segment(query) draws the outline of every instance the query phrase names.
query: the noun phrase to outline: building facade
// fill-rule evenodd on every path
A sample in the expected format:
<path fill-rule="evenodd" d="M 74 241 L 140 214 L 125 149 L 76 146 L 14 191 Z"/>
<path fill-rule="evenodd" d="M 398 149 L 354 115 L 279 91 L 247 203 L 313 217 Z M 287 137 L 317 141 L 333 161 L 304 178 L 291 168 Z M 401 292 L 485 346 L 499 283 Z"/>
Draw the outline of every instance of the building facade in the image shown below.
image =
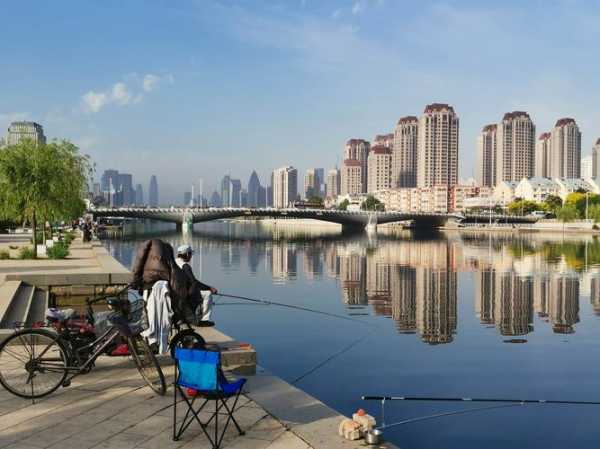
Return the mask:
<path fill-rule="evenodd" d="M 550 177 L 557 178 L 579 178 L 581 175 L 581 133 L 574 119 L 570 118 L 561 118 L 556 123 L 551 133 L 551 158 Z"/>
<path fill-rule="evenodd" d="M 477 181 L 481 186 L 492 187 L 496 185 L 496 169 L 497 147 L 497 124 L 489 124 L 483 128 L 477 140 Z"/>
<path fill-rule="evenodd" d="M 248 207 L 258 207 L 260 202 L 264 202 L 264 198 L 260 198 L 265 194 L 261 195 L 262 191 L 261 185 L 256 171 L 252 171 L 251 175 L 249 179 L 247 187 L 248 197 Z"/>
<path fill-rule="evenodd" d="M 306 170 L 304 178 L 304 198 L 307 199 L 311 197 L 320 196 L 320 186 L 319 175 L 316 168 L 310 168 Z"/>
<path fill-rule="evenodd" d="M 6 140 L 6 145 L 15 145 L 27 138 L 37 144 L 46 144 L 46 138 L 44 134 L 42 125 L 34 122 L 24 121 L 17 121 L 11 123 L 8 128 L 8 132 Z"/>
<path fill-rule="evenodd" d="M 157 207 L 159 203 L 159 192 L 158 188 L 157 177 L 153 174 L 150 179 L 149 190 L 149 206 L 153 207 Z"/>
<path fill-rule="evenodd" d="M 600 177 L 600 138 L 598 138 L 595 144 L 592 149 L 592 176 L 594 179 L 598 177 Z"/>
<path fill-rule="evenodd" d="M 335 168 L 328 171 L 327 177 L 326 188 L 326 197 L 332 198 L 336 198 L 341 192 L 341 174 L 339 169 Z"/>
<path fill-rule="evenodd" d="M 392 187 L 404 188 L 407 187 L 416 187 L 417 183 L 418 142 L 418 136 L 419 122 L 417 117 L 413 116 L 407 116 L 399 119 L 395 130 L 392 157 Z"/>
<path fill-rule="evenodd" d="M 551 177 L 551 152 L 552 144 L 551 133 L 545 132 L 540 135 L 536 143 L 535 170 L 535 177 Z"/>
<path fill-rule="evenodd" d="M 523 178 L 529 178 L 534 176 L 535 172 L 535 126 L 528 113 L 521 111 L 514 111 L 504 115 L 503 119 L 497 126 L 496 185 L 504 181 L 514 181 L 518 182 Z"/>
<path fill-rule="evenodd" d="M 593 178 L 593 159 L 592 155 L 587 155 L 589 156 L 582 157 L 580 167 L 581 165 L 580 171 L 581 169 L 581 178 L 586 179 Z"/>
<path fill-rule="evenodd" d="M 390 148 L 380 145 L 371 147 L 368 158 L 368 185 L 367 192 L 372 193 L 380 190 L 389 189 L 391 186 L 391 172 L 392 152 Z"/>
<path fill-rule="evenodd" d="M 459 134 L 459 120 L 452 106 L 445 104 L 435 103 L 426 106 L 424 113 L 419 120 L 418 143 L 417 187 L 429 187 L 441 185 L 450 187 L 458 183 L 458 156 Z"/>
<path fill-rule="evenodd" d="M 341 174 L 341 184 L 340 195 L 359 195 L 364 193 L 363 186 L 363 165 L 360 161 L 353 159 L 345 159 L 342 165 Z"/>
<path fill-rule="evenodd" d="M 367 184 L 368 156 L 370 149 L 370 144 L 368 141 L 360 139 L 349 139 L 346 144 L 344 155 L 344 160 L 355 160 L 360 163 L 361 171 L 361 189 L 359 193 L 366 193 L 367 189 Z"/>
<path fill-rule="evenodd" d="M 290 207 L 297 197 L 297 171 L 294 167 L 286 166 L 277 169 L 273 171 L 273 207 L 278 208 L 285 208 Z"/>

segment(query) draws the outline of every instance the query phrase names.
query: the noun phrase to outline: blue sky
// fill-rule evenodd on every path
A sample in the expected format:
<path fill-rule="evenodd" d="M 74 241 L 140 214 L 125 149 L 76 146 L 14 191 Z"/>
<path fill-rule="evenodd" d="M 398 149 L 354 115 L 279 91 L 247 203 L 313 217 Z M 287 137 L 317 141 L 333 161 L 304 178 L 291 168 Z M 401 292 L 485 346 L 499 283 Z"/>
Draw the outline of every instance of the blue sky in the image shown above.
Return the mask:
<path fill-rule="evenodd" d="M 99 173 L 107 167 L 131 172 L 147 191 L 150 174 L 157 173 L 163 200 L 177 201 L 192 182 L 203 177 L 205 189 L 215 186 L 222 175 L 228 172 L 246 182 L 254 167 L 263 181 L 270 169 L 291 163 L 301 171 L 310 166 L 333 167 L 341 158 L 344 142 L 351 137 L 373 138 L 375 134 L 391 132 L 399 116 L 420 115 L 428 102 L 452 103 L 460 117 L 460 177 L 473 175 L 476 135 L 484 124 L 498 121 L 506 110 L 528 110 L 536 124 L 538 134 L 551 128 L 558 117 L 574 116 L 583 132 L 582 154 L 588 154 L 600 131 L 600 1 L 395 1 L 391 0 L 181 1 L 58 1 L 48 2 L 22 2 L 4 5 L 0 30 L 0 125 L 4 130 L 10 120 L 25 118 L 43 123 L 47 136 L 70 138 L 95 159 Z"/>

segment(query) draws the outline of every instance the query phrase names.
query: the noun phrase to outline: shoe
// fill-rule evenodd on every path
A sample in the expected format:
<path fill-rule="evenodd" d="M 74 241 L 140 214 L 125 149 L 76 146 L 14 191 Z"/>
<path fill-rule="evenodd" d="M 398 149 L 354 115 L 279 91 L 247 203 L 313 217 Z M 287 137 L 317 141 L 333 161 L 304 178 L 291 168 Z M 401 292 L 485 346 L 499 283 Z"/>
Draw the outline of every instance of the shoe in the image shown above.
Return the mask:
<path fill-rule="evenodd" d="M 198 325 L 200 327 L 212 327 L 216 324 L 212 321 L 208 320 L 202 320 L 204 321 L 200 321 Z"/>
<path fill-rule="evenodd" d="M 126 356 L 130 355 L 128 345 L 126 344 L 120 344 L 109 354 L 112 356 Z"/>

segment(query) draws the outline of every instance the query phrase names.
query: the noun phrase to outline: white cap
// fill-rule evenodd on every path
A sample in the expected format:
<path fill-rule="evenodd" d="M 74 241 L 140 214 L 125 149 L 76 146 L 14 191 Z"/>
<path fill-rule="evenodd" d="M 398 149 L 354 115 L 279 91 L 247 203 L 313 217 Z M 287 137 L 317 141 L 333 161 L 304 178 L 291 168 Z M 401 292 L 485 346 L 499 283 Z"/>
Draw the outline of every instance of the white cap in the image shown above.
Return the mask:
<path fill-rule="evenodd" d="M 188 254 L 192 254 L 193 252 L 191 245 L 185 244 L 183 245 L 182 245 L 177 248 L 177 254 L 179 255 Z"/>

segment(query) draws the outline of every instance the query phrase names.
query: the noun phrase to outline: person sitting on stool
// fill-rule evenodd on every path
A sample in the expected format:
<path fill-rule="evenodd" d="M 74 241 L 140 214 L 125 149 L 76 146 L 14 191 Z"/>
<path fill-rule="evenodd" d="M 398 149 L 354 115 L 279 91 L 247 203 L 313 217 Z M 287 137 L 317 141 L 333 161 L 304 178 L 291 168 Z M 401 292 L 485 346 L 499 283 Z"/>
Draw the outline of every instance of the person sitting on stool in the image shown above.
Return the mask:
<path fill-rule="evenodd" d="M 202 305 L 202 315 L 201 326 L 214 326 L 214 322 L 210 320 L 212 311 L 212 305 L 213 303 L 211 294 L 217 294 L 218 290 L 201 282 L 195 278 L 190 263 L 193 252 L 191 246 L 186 244 L 178 247 L 176 262 L 188 278 L 192 286 L 192 291 L 199 292 L 201 297 L 191 298 L 197 301 L 201 301 Z"/>

